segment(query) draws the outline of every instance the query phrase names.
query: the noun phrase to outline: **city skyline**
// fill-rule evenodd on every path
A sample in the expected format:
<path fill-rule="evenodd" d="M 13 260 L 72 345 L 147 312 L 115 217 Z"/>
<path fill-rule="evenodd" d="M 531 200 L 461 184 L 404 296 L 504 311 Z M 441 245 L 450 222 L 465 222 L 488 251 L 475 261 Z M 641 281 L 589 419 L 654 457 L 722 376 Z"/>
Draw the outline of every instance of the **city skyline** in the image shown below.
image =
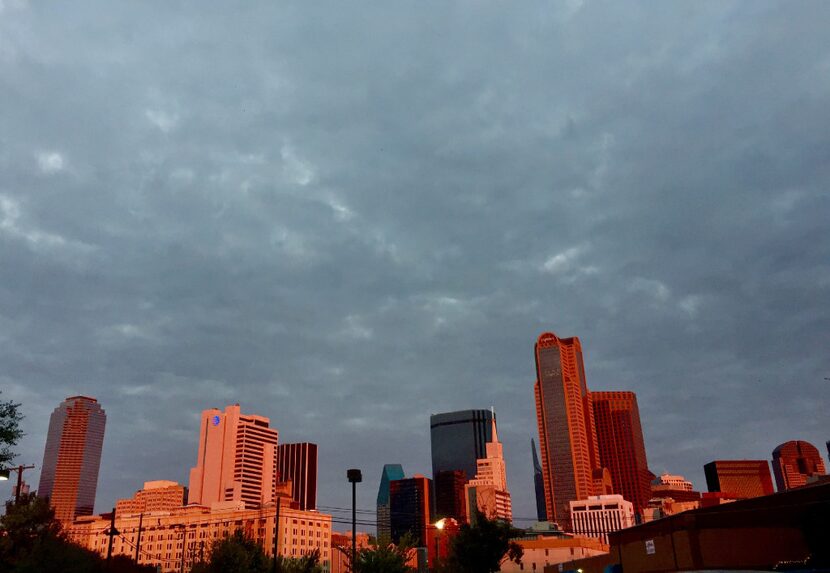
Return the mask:
<path fill-rule="evenodd" d="M 111 419 L 102 452 L 96 511 L 104 511 L 149 480 L 167 479 L 186 484 L 196 456 L 200 411 L 233 403 L 270 419 L 283 441 L 319 443 L 319 504 L 345 507 L 351 498 L 342 468 L 364 469 L 357 502 L 371 510 L 383 463 L 402 463 L 408 474 L 431 475 L 428 417 L 435 412 L 496 407 L 516 516 L 533 517 L 533 466 L 527 444 L 536 434 L 528 347 L 543 330 L 578 336 L 589 353 L 585 374 L 592 390 L 628 389 L 636 393 L 652 472 L 682 474 L 705 491 L 703 464 L 714 459 L 769 459 L 772 448 L 793 439 L 811 442 L 826 456 L 830 310 L 830 249 L 827 157 L 830 135 L 826 29 L 830 4 L 744 0 L 677 5 L 559 0 L 529 3 L 292 5 L 254 0 L 237 9 L 165 3 L 43 5 L 20 0 L 0 2 L 0 386 L 3 398 L 22 403 L 24 435 L 16 462 L 40 466 L 51 410 L 68 395 L 95 395 Z M 40 467 L 23 475 L 34 491 Z M 8 496 L 13 484 L 0 483 L 0 496 Z"/>

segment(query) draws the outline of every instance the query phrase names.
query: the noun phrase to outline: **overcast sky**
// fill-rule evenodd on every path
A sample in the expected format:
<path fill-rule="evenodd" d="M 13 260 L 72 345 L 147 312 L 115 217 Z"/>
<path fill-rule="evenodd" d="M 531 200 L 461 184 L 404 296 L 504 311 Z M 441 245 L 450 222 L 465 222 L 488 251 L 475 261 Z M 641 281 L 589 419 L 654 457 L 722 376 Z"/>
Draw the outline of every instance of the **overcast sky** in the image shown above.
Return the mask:
<path fill-rule="evenodd" d="M 245 412 L 269 416 L 282 441 L 313 441 L 320 445 L 319 504 L 346 508 L 350 502 L 346 468 L 363 468 L 358 505 L 373 509 L 382 464 L 401 462 L 407 474 L 430 472 L 429 413 L 495 406 L 517 517 L 534 517 L 530 439 L 536 437 L 533 344 L 543 330 L 582 339 L 589 387 L 637 392 L 651 470 L 684 474 L 704 490 L 703 464 L 717 458 L 770 458 L 773 447 L 790 439 L 807 439 L 828 454 L 830 393 L 830 2 L 580 2 L 243 2 L 35 2 L 0 0 L 0 385 L 3 398 L 21 402 L 25 420 L 17 461 L 39 466 L 25 475 L 36 488 L 49 414 L 69 394 L 97 396 L 108 416 L 96 509 L 103 512 L 153 478 L 186 481 L 196 458 L 200 410 L 239 402 Z"/>

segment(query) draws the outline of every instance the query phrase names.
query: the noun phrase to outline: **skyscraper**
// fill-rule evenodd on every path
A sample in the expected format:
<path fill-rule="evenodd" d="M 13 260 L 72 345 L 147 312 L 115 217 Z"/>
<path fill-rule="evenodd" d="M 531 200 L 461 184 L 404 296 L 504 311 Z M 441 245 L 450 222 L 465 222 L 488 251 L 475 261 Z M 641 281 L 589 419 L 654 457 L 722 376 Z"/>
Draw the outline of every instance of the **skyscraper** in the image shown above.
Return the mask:
<path fill-rule="evenodd" d="M 190 504 L 210 505 L 223 502 L 235 502 L 247 508 L 255 508 L 274 500 L 276 483 L 276 450 L 278 438 L 277 430 L 269 427 L 269 419 L 261 416 L 241 414 L 240 405 L 226 406 L 224 413 L 216 408 L 202 411 L 197 465 L 190 470 L 189 495 L 188 500 Z"/>
<path fill-rule="evenodd" d="M 772 465 L 778 491 L 781 492 L 805 485 L 809 477 L 826 474 L 825 465 L 817 448 L 808 442 L 804 441 L 788 441 L 775 448 L 772 455 Z"/>
<path fill-rule="evenodd" d="M 486 444 L 492 438 L 491 430 L 494 413 L 489 410 L 480 409 L 434 414 L 430 417 L 432 464 L 434 479 L 440 471 L 455 470 L 463 470 L 468 479 L 475 475 L 477 468 L 477 460 L 486 457 Z"/>
<path fill-rule="evenodd" d="M 768 462 L 764 460 L 717 460 L 704 465 L 704 470 L 709 492 L 719 492 L 735 499 L 743 499 L 763 496 L 774 493 Z"/>
<path fill-rule="evenodd" d="M 547 515 L 545 505 L 544 482 L 542 468 L 539 462 L 536 448 L 534 440 L 531 438 L 531 444 L 534 475 L 534 483 L 535 495 L 537 518 L 539 522 L 547 521 Z"/>
<path fill-rule="evenodd" d="M 613 391 L 609 392 L 590 392 L 591 396 L 601 465 L 609 469 L 614 491 L 633 504 L 635 513 L 641 515 L 651 496 L 651 482 L 654 478 L 648 467 L 636 395 L 632 392 L 624 391 Z"/>
<path fill-rule="evenodd" d="M 411 478 L 390 481 L 390 520 L 391 538 L 394 543 L 398 543 L 403 535 L 407 533 L 411 534 L 416 547 L 424 547 L 428 539 L 427 530 L 431 521 L 431 497 L 432 481 L 422 475 L 417 475 Z"/>
<path fill-rule="evenodd" d="M 316 510 L 318 446 L 312 443 L 300 443 L 278 444 L 277 449 L 277 481 L 284 481 L 290 480 L 292 484 L 292 497 L 298 504 L 301 510 Z"/>
<path fill-rule="evenodd" d="M 491 439 L 486 445 L 486 456 L 477 460 L 477 472 L 474 478 L 465 486 L 467 501 L 467 514 L 472 524 L 475 520 L 476 510 L 491 519 L 500 519 L 508 522 L 512 521 L 512 506 L 511 499 L 507 486 L 505 462 L 503 456 L 503 447 L 498 439 L 495 418 L 492 422 Z"/>
<path fill-rule="evenodd" d="M 390 502 L 390 483 L 395 480 L 401 480 L 405 477 L 403 469 L 400 464 L 385 464 L 383 468 L 377 498 L 377 509 L 376 513 L 377 527 L 377 534 L 378 538 L 382 538 L 391 539 Z"/>
<path fill-rule="evenodd" d="M 38 491 L 40 496 L 49 498 L 57 519 L 63 522 L 71 522 L 77 517 L 93 514 L 106 420 L 106 414 L 94 398 L 82 396 L 67 397 L 53 412 L 50 419 Z"/>
<path fill-rule="evenodd" d="M 548 520 L 558 522 L 565 530 L 571 530 L 569 501 L 585 499 L 601 488 L 595 484 L 595 478 L 601 482 L 606 472 L 600 471 L 599 456 L 591 402 L 586 383 L 581 345 L 577 337 L 559 339 L 555 334 L 548 332 L 540 335 L 535 346 L 536 370 L 535 394 L 545 495 L 546 511 Z"/>

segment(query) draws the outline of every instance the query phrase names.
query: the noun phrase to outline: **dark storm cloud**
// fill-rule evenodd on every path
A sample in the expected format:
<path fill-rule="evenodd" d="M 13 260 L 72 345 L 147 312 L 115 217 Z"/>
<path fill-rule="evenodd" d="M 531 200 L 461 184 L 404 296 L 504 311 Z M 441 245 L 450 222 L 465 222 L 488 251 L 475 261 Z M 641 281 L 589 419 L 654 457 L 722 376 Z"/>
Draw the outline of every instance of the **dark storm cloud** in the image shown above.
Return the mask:
<path fill-rule="evenodd" d="M 535 434 L 532 343 L 543 330 L 582 337 L 590 387 L 638 392 L 651 468 L 685 474 L 703 488 L 701 465 L 722 457 L 768 458 L 776 444 L 796 437 L 820 444 L 827 438 L 830 310 L 830 194 L 830 53 L 824 28 L 830 13 L 826 3 L 453 3 L 246 4 L 233 10 L 214 2 L 50 5 L 2 0 L 0 11 L 0 382 L 4 397 L 20 400 L 27 417 L 20 461 L 40 463 L 49 412 L 68 394 L 97 396 L 109 414 L 97 508 L 104 510 L 151 478 L 185 481 L 196 456 L 197 416 L 202 409 L 240 401 L 244 410 L 269 416 L 284 440 L 320 443 L 320 503 L 347 506 L 346 467 L 363 467 L 362 505 L 371 508 L 382 463 L 401 462 L 408 473 L 429 471 L 428 415 L 433 411 L 494 406 L 498 412 L 517 516 L 533 516 L 529 442 Z"/>

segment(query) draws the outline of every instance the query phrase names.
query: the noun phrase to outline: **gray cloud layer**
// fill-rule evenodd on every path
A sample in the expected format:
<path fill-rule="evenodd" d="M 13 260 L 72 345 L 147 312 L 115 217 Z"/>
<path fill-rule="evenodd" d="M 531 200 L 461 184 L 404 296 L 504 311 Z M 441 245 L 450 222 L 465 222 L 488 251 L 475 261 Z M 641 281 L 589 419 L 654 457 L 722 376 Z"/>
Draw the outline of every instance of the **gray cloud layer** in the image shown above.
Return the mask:
<path fill-rule="evenodd" d="M 702 464 L 718 457 L 768 458 L 775 444 L 797 438 L 823 444 L 828 432 L 830 262 L 830 50 L 826 32 L 830 3 L 707 2 L 665 3 L 578 2 L 247 3 L 232 10 L 218 2 L 46 4 L 0 1 L 0 385 L 4 397 L 20 400 L 27 416 L 19 460 L 40 465 L 49 412 L 68 394 L 96 395 L 109 414 L 97 508 L 103 511 L 150 479 L 185 479 L 196 455 L 198 412 L 238 401 L 246 411 L 269 415 L 285 441 L 311 440 L 321 444 L 320 503 L 348 506 L 346 467 L 364 468 L 361 506 L 372 507 L 382 463 L 401 462 L 409 474 L 429 469 L 428 415 L 433 411 L 496 406 L 518 516 L 533 516 L 529 439 L 535 435 L 532 343 L 543 329 L 582 338 L 590 387 L 637 391 L 652 470 L 684 473 L 703 489 Z"/>

